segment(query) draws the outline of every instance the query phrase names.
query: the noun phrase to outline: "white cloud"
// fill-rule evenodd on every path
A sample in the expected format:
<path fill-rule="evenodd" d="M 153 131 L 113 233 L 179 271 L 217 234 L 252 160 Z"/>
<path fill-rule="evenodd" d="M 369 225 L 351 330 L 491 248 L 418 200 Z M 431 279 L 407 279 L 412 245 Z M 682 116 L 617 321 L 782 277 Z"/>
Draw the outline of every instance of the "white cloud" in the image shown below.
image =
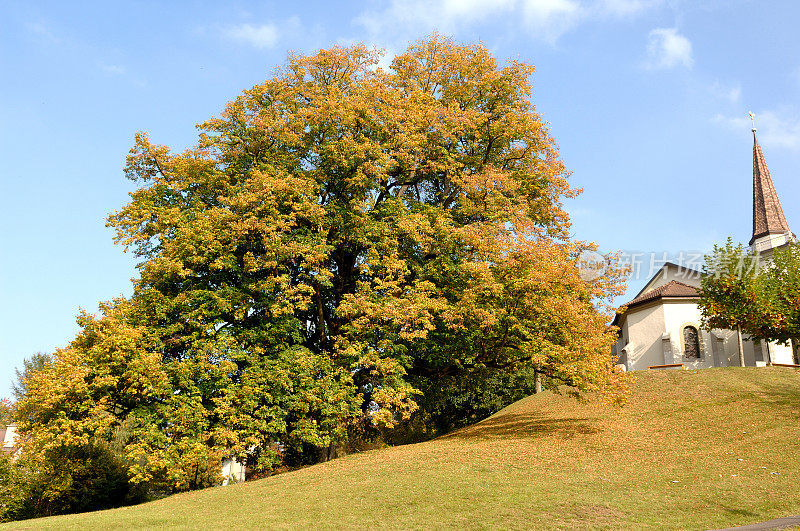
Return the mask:
<path fill-rule="evenodd" d="M 116 75 L 124 75 L 127 71 L 125 67 L 123 66 L 112 64 L 106 64 L 101 62 L 99 65 L 100 69 L 109 74 Z"/>
<path fill-rule="evenodd" d="M 538 16 L 545 19 L 562 16 L 573 17 L 577 15 L 581 10 L 581 6 L 574 0 L 523 0 L 523 8 L 524 12 L 533 16 Z"/>
<path fill-rule="evenodd" d="M 254 25 L 247 23 L 229 28 L 225 33 L 228 38 L 248 44 L 258 49 L 272 48 L 276 45 L 279 37 L 279 32 L 277 27 L 273 24 Z"/>
<path fill-rule="evenodd" d="M 800 117 L 794 112 L 787 110 L 778 112 L 770 110 L 766 110 L 755 113 L 759 142 L 765 145 L 793 150 L 800 149 Z M 750 118 L 742 112 L 743 116 L 732 117 L 719 114 L 715 116 L 714 121 L 718 122 L 735 131 L 749 131 L 751 127 Z"/>
<path fill-rule="evenodd" d="M 598 10 L 609 15 L 620 17 L 635 15 L 644 11 L 655 7 L 661 4 L 662 0 L 600 0 L 597 5 Z"/>
<path fill-rule="evenodd" d="M 552 43 L 564 34 L 585 21 L 606 19 L 635 15 L 660 4 L 665 0 L 386 0 L 376 8 L 365 11 L 354 18 L 353 23 L 364 28 L 373 38 L 383 41 L 394 38 L 399 41 L 433 30 L 452 34 L 466 27 L 481 24 L 493 17 L 501 17 L 511 24 L 520 24 L 531 32 L 532 37 Z"/>
<path fill-rule="evenodd" d="M 507 10 L 515 4 L 514 0 L 442 0 L 441 7 L 444 16 L 450 19 L 459 19 L 474 20 L 491 15 L 497 12 Z"/>
<path fill-rule="evenodd" d="M 536 31 L 540 37 L 549 42 L 553 43 L 562 35 L 576 25 L 585 14 L 584 8 L 574 0 L 524 0 L 522 8 L 524 20 L 532 30 Z"/>
<path fill-rule="evenodd" d="M 451 34 L 461 26 L 470 24 L 513 8 L 516 0 L 391 0 L 383 10 L 363 12 L 354 19 L 354 23 L 363 27 L 372 35 L 376 36 L 412 29 L 427 31 L 434 29 Z"/>
<path fill-rule="evenodd" d="M 727 101 L 731 103 L 736 103 L 740 101 L 741 95 L 741 89 L 740 85 L 732 86 L 727 86 L 716 80 L 709 88 L 709 90 L 716 98 Z"/>
<path fill-rule="evenodd" d="M 657 28 L 650 31 L 647 46 L 648 58 L 647 67 L 655 69 L 666 69 L 673 68 L 677 66 L 691 67 L 693 63 L 692 48 L 691 42 L 684 36 L 679 34 L 676 28 Z"/>
<path fill-rule="evenodd" d="M 30 32 L 36 35 L 44 40 L 54 43 L 59 43 L 60 39 L 55 36 L 43 22 L 33 22 L 25 24 L 26 29 Z"/>
<path fill-rule="evenodd" d="M 115 76 L 125 80 L 130 83 L 139 88 L 146 88 L 148 85 L 146 79 L 141 78 L 128 71 L 126 67 L 122 65 L 105 62 L 101 60 L 96 63 L 99 69 L 110 76 Z"/>

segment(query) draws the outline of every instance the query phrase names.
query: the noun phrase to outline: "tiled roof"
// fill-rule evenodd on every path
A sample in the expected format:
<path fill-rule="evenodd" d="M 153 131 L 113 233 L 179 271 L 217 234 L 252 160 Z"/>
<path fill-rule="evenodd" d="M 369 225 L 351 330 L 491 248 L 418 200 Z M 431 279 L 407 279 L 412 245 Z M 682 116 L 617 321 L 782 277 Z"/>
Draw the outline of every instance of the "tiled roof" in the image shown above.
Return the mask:
<path fill-rule="evenodd" d="M 668 297 L 699 297 L 699 288 L 673 280 L 666 284 L 642 294 L 624 305 L 629 307 L 641 304 L 658 299 Z"/>
<path fill-rule="evenodd" d="M 769 234 L 782 234 L 790 231 L 760 146 L 754 134 L 753 161 L 753 232 L 750 245 L 758 238 Z"/>

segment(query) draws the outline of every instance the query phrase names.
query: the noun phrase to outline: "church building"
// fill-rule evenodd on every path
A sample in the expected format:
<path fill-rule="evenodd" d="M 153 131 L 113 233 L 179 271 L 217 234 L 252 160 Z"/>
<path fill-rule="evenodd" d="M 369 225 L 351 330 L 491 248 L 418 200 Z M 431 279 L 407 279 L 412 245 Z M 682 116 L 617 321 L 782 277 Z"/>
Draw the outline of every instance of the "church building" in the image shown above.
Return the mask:
<path fill-rule="evenodd" d="M 698 303 L 702 272 L 668 262 L 655 274 L 633 300 L 625 304 L 626 310 L 617 314 L 613 323 L 621 329 L 614 349 L 626 371 L 654 368 L 680 368 L 693 369 L 734 366 L 761 366 L 770 363 L 795 364 L 799 361 L 790 346 L 751 340 L 747 336 L 742 337 L 743 350 L 740 354 L 738 332 L 730 330 L 702 330 Z M 769 259 L 775 249 L 795 240 L 786 220 L 762 151 L 753 130 L 754 137 L 753 156 L 753 230 L 749 246 L 764 259 Z"/>

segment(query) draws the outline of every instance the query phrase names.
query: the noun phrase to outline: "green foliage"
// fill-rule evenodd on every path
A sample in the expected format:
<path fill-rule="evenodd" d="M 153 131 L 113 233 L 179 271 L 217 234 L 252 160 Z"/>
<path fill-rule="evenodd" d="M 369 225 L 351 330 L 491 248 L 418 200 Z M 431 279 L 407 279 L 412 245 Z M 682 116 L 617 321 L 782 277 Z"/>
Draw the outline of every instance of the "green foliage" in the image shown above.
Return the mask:
<path fill-rule="evenodd" d="M 703 325 L 707 328 L 735 329 L 746 326 L 749 322 L 751 292 L 758 269 L 759 263 L 758 258 L 739 244 L 735 246 L 730 236 L 724 246 L 715 246 L 713 252 L 705 257 L 704 273 L 699 307 L 702 313 Z"/>
<path fill-rule="evenodd" d="M 7 399 L 0 399 L 0 428 L 5 428 L 9 424 L 13 422 L 14 412 L 13 404 Z"/>
<path fill-rule="evenodd" d="M 16 470 L 9 455 L 0 455 L 0 522 L 11 521 L 22 517 L 22 507 L 24 503 L 24 494 L 20 486 L 16 476 Z"/>
<path fill-rule="evenodd" d="M 510 404 L 535 392 L 536 368 L 532 366 L 521 366 L 512 371 L 475 371 L 465 375 L 444 377 L 435 382 L 428 380 L 420 380 L 421 394 L 418 400 L 420 404 L 420 410 L 416 412 L 409 423 L 401 428 L 385 434 L 385 439 L 393 443 L 407 443 L 427 439 L 477 422 L 494 414 Z"/>
<path fill-rule="evenodd" d="M 800 338 L 800 244 L 790 243 L 775 250 L 770 258 L 765 260 L 744 249 L 741 245 L 734 246 L 730 238 L 724 247 L 715 246 L 714 252 L 706 258 L 705 276 L 702 282 L 702 293 L 699 305 L 701 309 L 705 326 L 712 328 L 741 328 L 743 332 L 756 339 L 786 343 L 792 338 Z"/>
<path fill-rule="evenodd" d="M 790 243 L 785 246 L 775 250 L 768 265 L 762 268 L 753 285 L 751 298 L 753 303 L 753 319 L 747 329 L 751 335 L 768 340 L 785 343 L 794 338 L 800 338 L 800 243 Z"/>
<path fill-rule="evenodd" d="M 131 484 L 159 492 L 178 492 L 219 483 L 221 459 L 233 456 L 258 474 L 276 466 L 312 463 L 335 454 L 335 448 L 387 434 L 415 418 L 437 431 L 456 427 L 493 411 L 530 389 L 530 370 L 539 369 L 551 382 L 620 399 L 626 389 L 608 348 L 615 339 L 602 305 L 620 291 L 621 275 L 613 268 L 592 282 L 580 278 L 576 257 L 591 244 L 569 241 L 569 223 L 560 201 L 574 195 L 553 142 L 529 100 L 532 67 L 514 62 L 501 68 L 484 46 L 460 46 L 434 35 L 395 57 L 388 71 L 377 67 L 381 54 L 362 45 L 324 50 L 312 56 L 291 56 L 285 68 L 231 102 L 220 117 L 201 124 L 198 145 L 178 154 L 138 133 L 127 162 L 126 175 L 140 184 L 129 203 L 108 218 L 118 240 L 142 259 L 132 298 L 101 305 L 101 316 L 81 314 L 77 339 L 27 377 L 18 415 L 27 453 L 56 458 L 61 448 L 94 448 L 113 443 Z M 58 497 L 64 489 L 49 483 L 43 496 Z"/>
<path fill-rule="evenodd" d="M 5 521 L 109 508 L 143 500 L 143 492 L 137 489 L 130 483 L 126 468 L 121 460 L 107 444 L 90 444 L 79 446 L 67 445 L 49 450 L 42 454 L 22 453 L 13 462 L 7 457 L 0 459 L 0 518 Z"/>

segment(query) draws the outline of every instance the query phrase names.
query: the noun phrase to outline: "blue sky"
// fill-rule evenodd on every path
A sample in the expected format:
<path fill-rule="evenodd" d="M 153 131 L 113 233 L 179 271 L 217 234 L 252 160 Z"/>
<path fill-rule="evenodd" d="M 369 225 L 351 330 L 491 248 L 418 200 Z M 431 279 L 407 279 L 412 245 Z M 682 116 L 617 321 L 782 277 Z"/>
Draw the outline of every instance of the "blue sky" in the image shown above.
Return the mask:
<path fill-rule="evenodd" d="M 195 143 L 195 124 L 216 115 L 241 91 L 267 78 L 289 51 L 308 52 L 332 45 L 365 41 L 395 53 L 435 29 L 464 42 L 482 41 L 501 59 L 518 59 L 535 64 L 533 103 L 550 125 L 574 184 L 586 191 L 568 204 L 576 238 L 597 242 L 602 250 L 691 256 L 730 236 L 746 243 L 751 231 L 751 137 L 747 110 L 756 112 L 760 139 L 790 226 L 800 230 L 797 171 L 800 166 L 800 41 L 796 32 L 800 2 L 727 0 L 387 0 L 362 2 L 133 2 L 46 2 L 6 0 L 0 3 L 0 338 L 0 396 L 7 394 L 15 366 L 36 351 L 51 351 L 67 344 L 76 332 L 75 315 L 80 307 L 96 312 L 97 302 L 130 293 L 135 260 L 112 242 L 112 231 L 103 225 L 107 214 L 124 204 L 133 185 L 122 177 L 123 161 L 137 131 L 148 131 L 154 141 L 179 149 Z M 642 287 L 644 277 L 631 280 L 629 294 Z"/>

